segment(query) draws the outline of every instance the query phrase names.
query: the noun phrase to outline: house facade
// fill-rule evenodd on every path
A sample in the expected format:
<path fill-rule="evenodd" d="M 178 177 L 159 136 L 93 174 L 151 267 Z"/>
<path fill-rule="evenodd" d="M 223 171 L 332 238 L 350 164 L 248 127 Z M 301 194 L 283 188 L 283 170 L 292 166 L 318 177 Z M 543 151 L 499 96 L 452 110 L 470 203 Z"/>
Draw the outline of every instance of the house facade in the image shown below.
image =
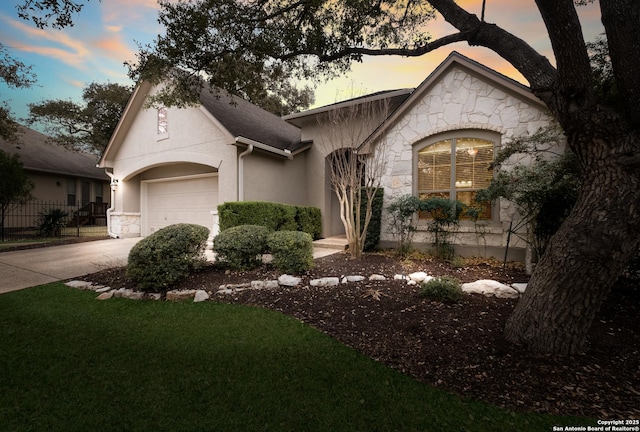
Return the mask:
<path fill-rule="evenodd" d="M 138 86 L 100 163 L 112 180 L 114 192 L 110 212 L 110 230 L 114 236 L 145 236 L 164 226 L 178 222 L 198 223 L 215 229 L 215 211 L 218 204 L 229 201 L 268 201 L 319 207 L 322 214 L 324 238 L 343 233 L 338 204 L 330 183 L 327 156 L 343 147 L 355 147 L 365 151 L 382 151 L 386 162 L 382 179 L 385 206 L 399 195 L 440 196 L 473 204 L 475 193 L 487 185 L 493 174 L 490 168 L 496 151 L 513 138 L 533 133 L 552 120 L 545 106 L 524 86 L 454 51 L 418 88 L 382 92 L 279 118 L 245 101 L 219 93 L 202 92 L 200 106 L 187 108 L 145 108 L 146 97 L 157 90 L 145 83 Z M 498 256 L 507 244 L 508 226 L 518 213 L 507 201 L 485 206 L 479 221 L 462 221 L 454 242 L 467 248 L 466 253 Z M 351 119 L 336 135 L 334 115 L 372 102 L 384 102 L 385 109 Z M 415 243 L 430 243 L 426 220 L 419 219 Z M 383 210 L 382 244 L 393 244 L 386 217 Z M 516 251 L 525 244 L 511 241 L 511 245 Z"/>
<path fill-rule="evenodd" d="M 11 142 L 0 138 L 0 149 L 9 155 L 18 154 L 25 170 L 35 186 L 33 194 L 37 200 L 62 202 L 70 204 L 96 202 L 108 202 L 109 194 L 109 177 L 105 174 L 103 169 L 98 168 L 96 156 L 85 153 L 72 151 L 54 143 L 49 142 L 49 138 L 45 135 L 32 129 L 21 127 L 17 142 Z"/>
<path fill-rule="evenodd" d="M 97 157 L 91 154 L 72 151 L 51 142 L 47 136 L 37 131 L 28 128 L 22 127 L 19 132 L 17 143 L 0 139 L 0 150 L 10 155 L 18 154 L 26 173 L 33 182 L 35 187 L 32 193 L 34 197 L 34 202 L 45 202 L 71 208 L 85 207 L 93 204 L 108 205 L 110 196 L 109 179 L 104 170 L 97 167 Z M 5 226 L 9 227 L 33 224 L 33 218 L 28 218 L 13 214 L 5 220 Z M 105 220 L 103 212 L 100 223 L 104 226 Z"/>

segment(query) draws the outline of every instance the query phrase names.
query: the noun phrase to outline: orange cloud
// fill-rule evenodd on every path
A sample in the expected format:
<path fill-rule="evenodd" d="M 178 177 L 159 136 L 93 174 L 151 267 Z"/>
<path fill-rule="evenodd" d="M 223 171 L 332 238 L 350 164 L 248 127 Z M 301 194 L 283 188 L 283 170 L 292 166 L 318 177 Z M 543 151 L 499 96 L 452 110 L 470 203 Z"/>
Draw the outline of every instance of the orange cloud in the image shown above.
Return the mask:
<path fill-rule="evenodd" d="M 121 38 L 110 35 L 110 36 L 101 38 L 92 43 L 93 46 L 101 51 L 106 56 L 121 62 L 134 60 L 136 52 L 124 43 Z"/>
<path fill-rule="evenodd" d="M 65 33 L 59 30 L 43 29 L 39 29 L 9 18 L 0 14 L 0 17 L 12 27 L 33 39 L 38 41 L 38 44 L 19 43 L 15 46 L 22 51 L 36 53 L 45 56 L 52 57 L 67 64 L 80 68 L 90 55 L 90 50 L 81 42 L 70 37 Z"/>

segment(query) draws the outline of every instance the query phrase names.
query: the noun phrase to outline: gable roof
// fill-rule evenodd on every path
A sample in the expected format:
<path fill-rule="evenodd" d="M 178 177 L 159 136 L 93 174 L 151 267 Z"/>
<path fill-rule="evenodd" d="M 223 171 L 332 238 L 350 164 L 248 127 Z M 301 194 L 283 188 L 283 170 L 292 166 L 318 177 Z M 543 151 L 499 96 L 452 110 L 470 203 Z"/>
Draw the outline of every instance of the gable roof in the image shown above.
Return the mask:
<path fill-rule="evenodd" d="M 235 144 L 246 145 L 250 143 L 258 144 L 260 148 L 282 156 L 290 157 L 293 153 L 304 150 L 309 143 L 301 142 L 301 133 L 299 129 L 271 113 L 237 96 L 229 95 L 226 91 L 205 86 L 200 93 L 200 105 L 231 137 L 235 138 Z M 107 156 L 117 144 L 120 138 L 131 126 L 136 112 L 144 107 L 146 97 L 153 86 L 148 82 L 144 81 L 136 86 L 109 142 L 99 161 L 99 166 L 106 167 Z"/>
<path fill-rule="evenodd" d="M 25 169 L 31 171 L 107 181 L 108 177 L 102 169 L 96 167 L 97 160 L 95 156 L 87 153 L 72 151 L 54 143 L 49 142 L 49 137 L 32 129 L 21 127 L 17 142 L 10 142 L 0 138 L 0 149 L 9 154 L 18 154 Z"/>
<path fill-rule="evenodd" d="M 299 127 L 303 124 L 305 118 L 348 107 L 380 100 L 388 99 L 392 102 L 389 110 L 390 114 L 410 96 L 414 89 L 410 88 L 402 89 L 381 91 L 366 95 L 361 96 L 312 109 L 284 116 L 282 119 Z"/>
<path fill-rule="evenodd" d="M 244 138 L 261 143 L 279 150 L 294 152 L 304 145 L 301 141 L 301 134 L 300 129 L 288 123 L 281 118 L 237 96 L 229 95 L 226 91 L 206 89 L 201 90 L 200 100 L 204 108 L 219 121 L 221 125 L 237 139 Z"/>
<path fill-rule="evenodd" d="M 361 147 L 363 147 L 376 140 L 389 128 L 409 110 L 413 103 L 419 100 L 454 67 L 458 67 L 470 74 L 489 82 L 494 86 L 525 101 L 542 109 L 547 110 L 546 105 L 531 92 L 530 88 L 496 71 L 461 54 L 456 51 L 452 51 L 446 59 L 441 63 L 435 69 L 413 92 L 393 114 L 386 119 L 364 142 Z"/>

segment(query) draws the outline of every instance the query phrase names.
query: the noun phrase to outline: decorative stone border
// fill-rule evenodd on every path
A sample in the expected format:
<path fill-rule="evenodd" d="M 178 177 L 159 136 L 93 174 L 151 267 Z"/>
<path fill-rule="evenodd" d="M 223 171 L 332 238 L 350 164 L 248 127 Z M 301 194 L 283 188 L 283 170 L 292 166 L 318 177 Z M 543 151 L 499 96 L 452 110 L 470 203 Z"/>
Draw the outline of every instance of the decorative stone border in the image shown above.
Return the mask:
<path fill-rule="evenodd" d="M 116 289 L 107 286 L 97 285 L 87 281 L 73 280 L 64 284 L 70 287 L 85 290 L 89 290 L 98 293 L 97 300 L 105 300 L 116 297 L 137 300 L 162 300 L 162 293 L 149 293 L 122 288 Z M 461 285 L 462 291 L 469 294 L 478 294 L 500 298 L 517 298 L 526 290 L 526 283 L 515 283 L 510 286 L 493 280 L 479 280 L 474 282 Z M 301 284 L 303 279 L 299 277 L 283 274 L 276 280 L 257 280 L 245 283 L 222 285 L 215 291 L 215 295 L 229 295 L 246 290 L 275 289 L 281 286 L 295 287 Z M 180 301 L 193 299 L 194 302 L 201 302 L 210 299 L 213 293 L 202 290 L 173 290 L 167 292 L 165 299 L 169 301 Z M 309 280 L 309 285 L 315 287 L 329 287 L 344 284 L 365 281 L 366 277 L 359 275 L 352 275 L 340 277 L 326 277 Z M 395 274 L 393 280 L 405 280 L 408 285 L 418 285 L 438 277 L 431 276 L 424 272 L 415 272 L 408 275 Z M 385 275 L 373 274 L 368 277 L 368 281 L 382 281 L 387 279 Z"/>

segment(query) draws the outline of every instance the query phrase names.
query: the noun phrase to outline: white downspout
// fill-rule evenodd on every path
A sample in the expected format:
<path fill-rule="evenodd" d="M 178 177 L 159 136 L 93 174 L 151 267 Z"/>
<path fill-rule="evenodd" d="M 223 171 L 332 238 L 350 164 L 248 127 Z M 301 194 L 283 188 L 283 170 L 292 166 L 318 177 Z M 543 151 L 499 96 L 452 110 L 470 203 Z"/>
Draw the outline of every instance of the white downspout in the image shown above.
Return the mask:
<path fill-rule="evenodd" d="M 106 212 L 107 226 L 108 233 L 109 237 L 117 239 L 119 236 L 111 231 L 111 213 L 115 208 L 115 191 L 111 184 L 115 181 L 114 174 L 109 172 L 105 167 L 105 172 L 111 179 L 109 188 L 110 188 L 111 195 L 110 208 L 108 208 Z"/>
<path fill-rule="evenodd" d="M 247 149 L 239 155 L 238 178 L 238 201 L 244 201 L 244 160 L 243 162 L 244 157 L 252 153 L 254 149 L 254 145 L 249 143 Z"/>

